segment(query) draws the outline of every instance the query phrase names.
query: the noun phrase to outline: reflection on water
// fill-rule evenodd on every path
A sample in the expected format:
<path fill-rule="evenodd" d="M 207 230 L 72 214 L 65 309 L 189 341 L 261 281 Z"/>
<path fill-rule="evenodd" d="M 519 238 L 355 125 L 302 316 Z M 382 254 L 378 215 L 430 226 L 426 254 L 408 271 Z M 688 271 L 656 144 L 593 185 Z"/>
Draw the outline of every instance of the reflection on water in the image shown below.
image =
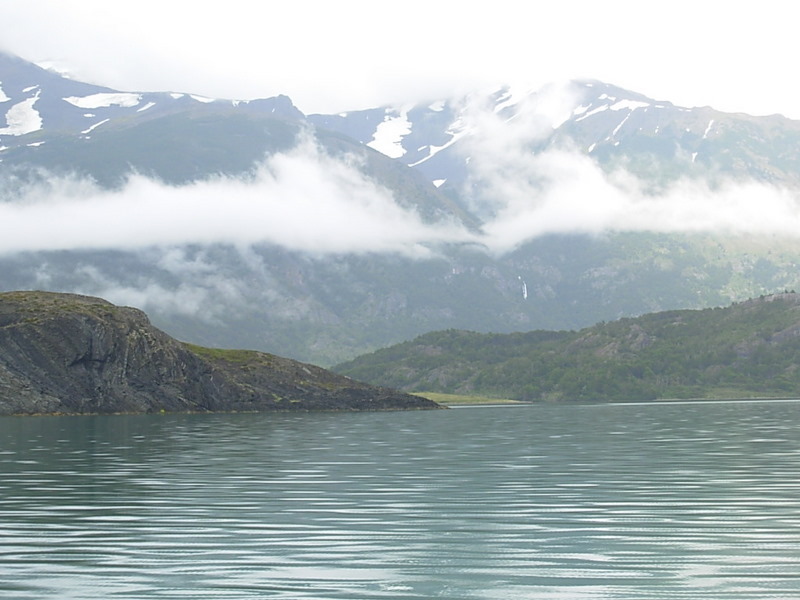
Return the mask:
<path fill-rule="evenodd" d="M 177 598 L 428 599 L 726 599 L 800 598 L 800 402 L 745 402 L 480 408 L 430 412 L 31 418 L 0 418 L 0 595 L 5 599 Z"/>

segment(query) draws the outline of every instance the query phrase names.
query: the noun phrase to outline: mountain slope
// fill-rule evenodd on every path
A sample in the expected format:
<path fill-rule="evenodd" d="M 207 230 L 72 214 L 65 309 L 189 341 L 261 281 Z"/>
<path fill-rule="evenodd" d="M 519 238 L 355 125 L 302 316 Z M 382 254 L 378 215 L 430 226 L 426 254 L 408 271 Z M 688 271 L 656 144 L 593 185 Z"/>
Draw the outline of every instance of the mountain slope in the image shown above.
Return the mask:
<path fill-rule="evenodd" d="M 600 324 L 578 331 L 538 331 L 501 335 L 452 330 L 429 333 L 414 340 L 358 358 L 335 368 L 337 372 L 402 389 L 492 396 L 532 401 L 618 400 L 647 400 L 661 398 L 683 398 L 797 396 L 800 392 L 800 297 L 793 292 L 747 301 L 724 308 L 662 312 Z"/>
<path fill-rule="evenodd" d="M 436 407 L 433 403 L 420 398 L 362 384 L 316 367 L 272 355 L 255 352 L 218 350 L 182 344 L 152 326 L 140 310 L 115 306 L 98 298 L 38 292 L 0 293 L 0 414 L 65 413 L 256 411 L 273 410 L 367 410 Z"/>

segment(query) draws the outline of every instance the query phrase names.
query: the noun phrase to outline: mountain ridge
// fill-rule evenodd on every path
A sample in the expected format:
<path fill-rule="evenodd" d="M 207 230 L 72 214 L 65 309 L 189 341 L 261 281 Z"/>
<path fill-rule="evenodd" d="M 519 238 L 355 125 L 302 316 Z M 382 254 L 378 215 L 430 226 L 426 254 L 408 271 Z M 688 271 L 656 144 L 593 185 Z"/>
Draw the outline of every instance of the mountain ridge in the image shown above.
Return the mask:
<path fill-rule="evenodd" d="M 39 114 L 41 126 L 36 129 L 15 134 L 0 129 L 0 138 L 4 144 L 14 143 L 10 136 L 22 137 L 47 128 L 63 134 L 90 136 L 91 132 L 112 120 L 118 121 L 135 117 L 143 118 L 191 109 L 209 109 L 238 108 L 243 112 L 262 113 L 291 120 L 301 118 L 302 114 L 285 95 L 251 101 L 228 100 L 207 98 L 196 94 L 169 92 L 128 92 L 73 80 L 12 55 L 0 51 L 0 85 L 2 104 L 11 103 L 5 114 L 13 107 L 29 102 L 28 112 Z"/>
<path fill-rule="evenodd" d="M 468 152 L 459 149 L 478 127 L 474 113 L 476 106 L 503 121 L 528 120 L 527 125 L 541 129 L 530 134 L 530 147 L 535 151 L 556 148 L 568 148 L 592 156 L 609 171 L 623 164 L 635 174 L 645 177 L 654 157 L 670 160 L 673 165 L 693 169 L 695 174 L 737 176 L 772 182 L 800 183 L 797 173 L 800 165 L 794 152 L 800 142 L 800 122 L 778 115 L 755 117 L 742 113 L 727 113 L 708 107 L 683 107 L 597 80 L 575 80 L 564 84 L 520 92 L 508 87 L 480 94 L 400 106 L 392 105 L 334 115 L 315 114 L 308 116 L 313 123 L 345 133 L 367 145 L 395 147 L 395 157 L 451 189 L 458 189 L 468 183 Z M 783 130 L 781 147 L 773 165 L 752 164 L 755 156 L 766 149 L 746 137 L 747 131 L 758 127 L 759 122 Z M 729 153 L 732 139 L 745 146 L 726 157 L 719 146 L 725 146 Z M 394 137 L 381 139 L 381 127 L 391 130 Z M 668 170 L 661 175 L 667 180 L 674 180 Z"/>

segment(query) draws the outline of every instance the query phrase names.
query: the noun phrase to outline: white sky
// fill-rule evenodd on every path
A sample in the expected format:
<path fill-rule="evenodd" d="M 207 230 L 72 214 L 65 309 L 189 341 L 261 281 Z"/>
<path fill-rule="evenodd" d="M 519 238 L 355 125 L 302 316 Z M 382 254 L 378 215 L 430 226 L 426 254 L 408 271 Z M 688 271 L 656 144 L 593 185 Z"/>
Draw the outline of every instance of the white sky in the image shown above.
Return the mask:
<path fill-rule="evenodd" d="M 474 86 L 507 82 L 536 86 L 553 81 L 579 77 L 595 78 L 685 106 L 710 105 L 721 110 L 762 114 L 780 113 L 800 120 L 800 86 L 796 78 L 798 6 L 794 3 L 774 0 L 723 2 L 700 0 L 651 3 L 638 0 L 546 2 L 406 0 L 398 3 L 375 0 L 272 1 L 232 0 L 212 3 L 178 0 L 123 2 L 107 0 L 1 0 L 0 5 L 0 48 L 36 62 L 49 61 L 69 70 L 75 78 L 127 91 L 184 91 L 216 97 L 246 99 L 287 94 L 304 113 L 343 111 L 426 97 L 431 99 Z"/>

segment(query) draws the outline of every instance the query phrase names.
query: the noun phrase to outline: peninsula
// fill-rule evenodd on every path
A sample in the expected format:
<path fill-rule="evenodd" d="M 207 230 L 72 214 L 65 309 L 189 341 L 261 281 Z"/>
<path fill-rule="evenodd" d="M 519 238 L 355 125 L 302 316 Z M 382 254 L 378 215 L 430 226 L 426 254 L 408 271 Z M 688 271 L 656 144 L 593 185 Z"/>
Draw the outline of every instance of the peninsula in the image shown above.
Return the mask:
<path fill-rule="evenodd" d="M 0 415 L 178 412 L 212 412 L 290 410 L 391 410 L 440 408 L 431 400 L 381 387 L 365 384 L 312 365 L 261 352 L 204 348 L 180 342 L 153 326 L 144 312 L 134 308 L 120 307 L 99 298 L 70 294 L 26 291 L 0 293 Z"/>

